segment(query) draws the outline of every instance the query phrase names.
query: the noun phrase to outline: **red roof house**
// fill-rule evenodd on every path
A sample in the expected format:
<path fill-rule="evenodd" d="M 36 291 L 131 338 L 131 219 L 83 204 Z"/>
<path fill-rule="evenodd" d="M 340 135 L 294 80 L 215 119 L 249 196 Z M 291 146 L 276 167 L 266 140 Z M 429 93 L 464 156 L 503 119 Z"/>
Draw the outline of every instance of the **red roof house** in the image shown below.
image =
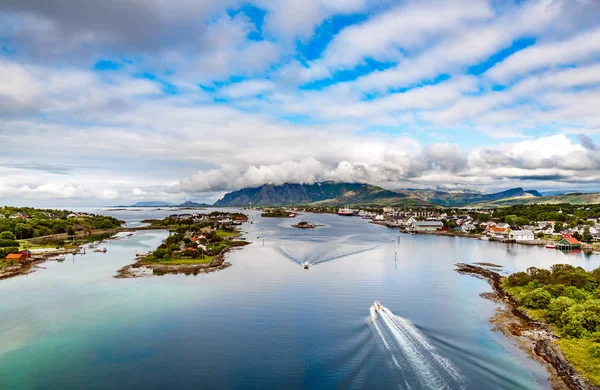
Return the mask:
<path fill-rule="evenodd" d="M 26 259 L 26 255 L 25 255 L 22 253 L 18 253 L 14 254 L 9 254 L 5 257 L 7 261 L 20 262 L 24 261 Z"/>

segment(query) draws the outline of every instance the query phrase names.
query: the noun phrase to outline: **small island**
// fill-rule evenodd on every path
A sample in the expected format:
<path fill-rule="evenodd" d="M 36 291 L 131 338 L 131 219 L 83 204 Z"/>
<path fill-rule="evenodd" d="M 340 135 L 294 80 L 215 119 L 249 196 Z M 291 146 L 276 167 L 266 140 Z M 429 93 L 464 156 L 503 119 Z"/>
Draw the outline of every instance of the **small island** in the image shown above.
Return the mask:
<path fill-rule="evenodd" d="M 293 218 L 297 216 L 297 214 L 295 211 L 291 211 L 279 208 L 274 208 L 276 209 L 268 209 L 264 210 L 261 214 L 261 217 L 272 218 Z"/>
<path fill-rule="evenodd" d="M 148 220 L 144 222 L 157 227 L 168 227 L 170 234 L 158 248 L 152 252 L 137 254 L 135 263 L 127 266 L 118 271 L 116 278 L 131 278 L 169 274 L 193 274 L 213 272 L 231 266 L 225 260 L 225 254 L 231 249 L 249 244 L 246 240 L 240 239 L 241 234 L 235 227 L 248 220 L 246 214 L 214 212 L 210 214 L 178 214 L 172 215 L 162 220 Z"/>

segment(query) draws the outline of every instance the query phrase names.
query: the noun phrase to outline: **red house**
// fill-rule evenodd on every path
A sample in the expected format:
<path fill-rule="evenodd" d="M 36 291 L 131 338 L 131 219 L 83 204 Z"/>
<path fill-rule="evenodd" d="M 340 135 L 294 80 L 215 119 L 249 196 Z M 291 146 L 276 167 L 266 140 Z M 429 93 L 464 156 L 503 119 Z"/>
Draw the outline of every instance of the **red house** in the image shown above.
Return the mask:
<path fill-rule="evenodd" d="M 17 253 L 15 254 L 9 254 L 6 256 L 6 260 L 8 261 L 15 262 L 21 262 L 25 260 L 26 258 L 26 256 L 22 253 Z"/>

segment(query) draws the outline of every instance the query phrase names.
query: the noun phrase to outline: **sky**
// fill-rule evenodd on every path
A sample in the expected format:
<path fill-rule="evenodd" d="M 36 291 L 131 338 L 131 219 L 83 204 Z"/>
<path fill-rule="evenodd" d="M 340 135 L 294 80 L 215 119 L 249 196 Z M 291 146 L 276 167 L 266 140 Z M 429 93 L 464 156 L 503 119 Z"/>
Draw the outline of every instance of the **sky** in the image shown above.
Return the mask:
<path fill-rule="evenodd" d="M 389 189 L 411 188 L 470 189 L 487 192 L 511 188 L 600 191 L 600 1 L 596 0 L 379 0 L 257 0 L 253 1 L 169 0 L 0 0 L 0 204 L 43 206 L 117 205 L 147 200 L 214 202 L 228 191 L 270 183 L 311 183 L 329 180 L 377 184 Z"/>

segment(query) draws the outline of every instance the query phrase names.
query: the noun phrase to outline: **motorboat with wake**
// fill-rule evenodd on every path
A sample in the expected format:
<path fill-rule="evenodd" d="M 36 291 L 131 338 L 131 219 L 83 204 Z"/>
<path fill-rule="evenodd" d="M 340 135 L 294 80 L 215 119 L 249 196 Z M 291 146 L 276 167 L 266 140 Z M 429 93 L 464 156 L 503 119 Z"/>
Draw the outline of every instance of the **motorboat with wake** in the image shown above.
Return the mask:
<path fill-rule="evenodd" d="M 302 265 L 304 269 L 309 269 L 310 265 L 311 264 L 307 262 L 304 262 L 300 264 Z"/>
<path fill-rule="evenodd" d="M 382 305 L 377 301 L 375 301 L 374 304 L 375 309 L 377 312 L 381 312 L 382 310 Z"/>

